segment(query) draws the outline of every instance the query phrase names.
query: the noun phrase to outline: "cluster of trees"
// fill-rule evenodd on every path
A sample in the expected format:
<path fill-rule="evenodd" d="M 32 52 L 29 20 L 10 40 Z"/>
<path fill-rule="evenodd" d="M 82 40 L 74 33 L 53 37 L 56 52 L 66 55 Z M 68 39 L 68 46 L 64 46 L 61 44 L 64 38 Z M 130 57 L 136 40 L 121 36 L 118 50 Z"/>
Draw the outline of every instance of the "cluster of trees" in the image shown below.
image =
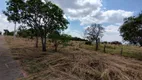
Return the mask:
<path fill-rule="evenodd" d="M 8 35 L 11 36 L 15 33 L 12 31 L 10 32 L 9 30 L 5 29 L 4 31 L 4 35 Z"/>
<path fill-rule="evenodd" d="M 16 23 L 25 25 L 25 27 L 20 27 L 22 28 L 18 30 L 22 30 L 17 34 L 24 35 L 23 37 L 25 37 L 28 35 L 26 34 L 31 34 L 31 37 L 35 36 L 36 38 L 36 42 L 35 46 L 38 47 L 38 40 L 39 36 L 41 38 L 42 50 L 42 51 L 46 51 L 46 46 L 47 36 L 55 32 L 57 32 L 61 34 L 60 32 L 63 30 L 67 29 L 67 24 L 69 24 L 69 22 L 63 17 L 64 13 L 63 10 L 56 5 L 47 0 L 44 2 L 41 1 L 43 0 L 11 0 L 7 1 L 7 6 L 6 11 L 3 11 L 3 12 L 7 17 L 7 19 L 15 24 L 15 29 L 14 34 L 16 34 Z M 25 35 L 25 33 L 22 33 L 26 31 L 27 31 Z"/>
<path fill-rule="evenodd" d="M 85 35 L 86 39 L 76 38 L 77 37 L 72 38 L 71 36 L 65 34 L 61 34 L 61 30 L 62 31 L 66 29 L 67 29 L 67 25 L 70 23 L 63 17 L 64 13 L 62 9 L 61 9 L 56 5 L 47 0 L 44 1 L 46 2 L 42 2 L 42 0 L 11 0 L 7 1 L 7 6 L 6 11 L 3 11 L 3 12 L 7 17 L 7 19 L 15 24 L 15 28 L 14 35 L 17 33 L 18 35 L 19 36 L 24 37 L 28 37 L 30 36 L 31 38 L 36 37 L 35 46 L 38 47 L 38 40 L 39 36 L 41 38 L 42 50 L 42 51 L 46 51 L 46 44 L 47 38 L 53 39 L 52 40 L 53 43 L 54 41 L 55 51 L 57 51 L 57 48 L 60 43 L 65 43 L 69 41 L 70 40 L 85 41 L 87 40 L 91 42 L 91 43 L 94 42 L 96 43 L 96 49 L 97 51 L 99 46 L 100 40 L 100 39 L 103 35 L 104 29 L 100 24 L 93 24 L 85 30 Z M 17 22 L 19 24 L 23 24 L 19 27 L 18 31 L 16 31 L 16 26 Z"/>
<path fill-rule="evenodd" d="M 110 42 L 105 41 L 100 43 L 105 44 L 112 44 L 121 45 L 122 43 L 118 41 L 114 41 Z"/>
<path fill-rule="evenodd" d="M 142 13 L 141 13 L 137 16 L 132 16 L 124 19 L 124 23 L 123 24 L 120 28 L 120 31 L 121 35 L 125 41 L 128 41 L 132 44 L 140 44 L 141 47 L 142 45 Z"/>

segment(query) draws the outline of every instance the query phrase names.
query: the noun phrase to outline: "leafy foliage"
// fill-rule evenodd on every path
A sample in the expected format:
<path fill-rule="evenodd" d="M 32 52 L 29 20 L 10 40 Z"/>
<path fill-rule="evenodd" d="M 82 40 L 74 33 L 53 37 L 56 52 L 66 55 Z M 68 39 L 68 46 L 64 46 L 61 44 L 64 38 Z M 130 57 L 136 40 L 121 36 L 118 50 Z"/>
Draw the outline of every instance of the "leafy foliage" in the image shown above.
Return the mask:
<path fill-rule="evenodd" d="M 12 36 L 14 33 L 13 31 L 10 32 L 9 30 L 5 29 L 4 31 L 4 35 Z"/>
<path fill-rule="evenodd" d="M 22 0 L 10 0 L 6 2 L 8 6 L 6 7 L 6 11 L 3 11 L 3 13 L 9 18 L 7 18 L 11 23 L 11 21 L 15 23 L 18 22 L 19 24 L 20 20 L 21 16 L 20 17 L 21 11 L 20 11 L 22 8 L 22 4 L 25 2 Z"/>
<path fill-rule="evenodd" d="M 3 12 L 7 17 L 8 21 L 13 22 L 15 24 L 14 33 L 13 35 L 16 36 L 16 24 L 21 22 L 21 20 L 22 16 L 21 16 L 24 2 L 24 0 L 10 0 L 6 2 L 7 4 L 6 11 L 3 11 Z"/>
<path fill-rule="evenodd" d="M 88 41 L 86 41 L 85 44 L 88 45 L 92 45 L 92 42 Z"/>
<path fill-rule="evenodd" d="M 45 3 L 44 3 L 40 0 L 27 0 L 27 10 L 25 10 L 26 14 L 26 16 L 27 16 L 29 17 L 24 17 L 25 22 L 26 21 L 28 20 L 28 22 L 31 26 L 31 22 L 33 23 L 32 25 L 34 26 L 34 30 L 35 28 L 37 33 L 38 31 L 39 36 L 40 34 L 42 45 L 42 50 L 45 51 L 46 51 L 46 38 L 47 34 L 49 34 L 56 30 L 63 30 L 67 28 L 67 24 L 69 23 L 63 16 L 64 13 L 63 12 L 59 7 L 49 1 L 48 1 Z"/>
<path fill-rule="evenodd" d="M 23 26 L 21 25 L 18 30 L 17 35 L 24 38 L 31 37 L 32 40 L 35 35 L 34 30 L 31 28 L 27 29 L 26 26 Z"/>
<path fill-rule="evenodd" d="M 120 31 L 121 35 L 125 41 L 128 41 L 133 44 L 137 44 L 138 42 L 142 47 L 142 14 L 141 12 L 138 16 L 134 16 L 130 17 L 124 19 L 124 23 L 123 24 L 120 28 Z"/>

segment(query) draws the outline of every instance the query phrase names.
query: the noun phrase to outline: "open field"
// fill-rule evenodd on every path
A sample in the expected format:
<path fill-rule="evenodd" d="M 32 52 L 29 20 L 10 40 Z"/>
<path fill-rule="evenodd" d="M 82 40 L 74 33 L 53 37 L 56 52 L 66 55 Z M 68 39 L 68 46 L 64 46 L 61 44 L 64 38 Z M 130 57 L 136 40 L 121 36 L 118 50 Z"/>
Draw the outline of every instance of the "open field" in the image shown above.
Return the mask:
<path fill-rule="evenodd" d="M 120 52 L 121 46 L 117 46 L 111 45 L 110 44 L 108 48 L 106 48 L 107 55 L 103 53 L 103 45 L 99 45 L 101 46 L 99 51 L 98 52 L 94 51 L 95 46 L 85 45 L 81 43 L 69 42 L 72 44 L 68 46 L 63 48 L 59 47 L 59 51 L 54 53 L 53 49 L 53 45 L 48 42 L 47 44 L 48 48 L 46 53 L 41 52 L 41 46 L 37 49 L 38 48 L 34 48 L 34 40 L 31 40 L 20 38 L 13 39 L 12 37 L 5 37 L 7 42 L 10 47 L 12 54 L 13 58 L 20 61 L 21 66 L 28 76 L 25 78 L 19 80 L 142 80 L 142 61 L 140 61 L 142 53 L 142 48 L 131 46 L 123 46 L 123 56 L 120 56 Z M 117 54 L 115 55 L 110 55 L 112 54 Z M 133 57 L 134 58 L 129 58 L 129 57 Z M 126 57 L 122 57 L 124 56 L 128 56 Z M 107 53 L 112 53 L 110 54 Z"/>
<path fill-rule="evenodd" d="M 127 57 L 134 58 L 140 60 L 142 60 L 142 47 L 136 46 L 132 46 L 128 45 L 130 46 L 126 45 L 115 45 L 107 44 L 106 47 L 106 53 L 109 54 L 115 55 L 119 55 Z M 93 45 L 82 45 L 81 47 L 85 49 L 92 50 L 94 51 L 95 50 L 95 46 Z M 103 53 L 104 51 L 104 44 L 100 44 L 99 52 Z M 122 55 L 121 53 L 121 49 L 123 49 L 122 51 Z"/>

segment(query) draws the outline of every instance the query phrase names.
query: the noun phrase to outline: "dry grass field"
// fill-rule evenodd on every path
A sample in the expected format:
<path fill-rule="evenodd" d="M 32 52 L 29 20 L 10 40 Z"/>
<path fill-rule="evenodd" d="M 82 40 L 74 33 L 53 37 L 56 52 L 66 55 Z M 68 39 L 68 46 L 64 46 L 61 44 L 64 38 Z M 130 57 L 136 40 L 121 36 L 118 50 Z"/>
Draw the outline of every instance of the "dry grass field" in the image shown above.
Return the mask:
<path fill-rule="evenodd" d="M 48 45 L 47 52 L 45 53 L 41 52 L 41 46 L 37 49 L 38 48 L 34 48 L 34 40 L 30 40 L 21 38 L 12 39 L 14 38 L 6 36 L 5 38 L 11 50 L 13 58 L 20 61 L 20 64 L 22 68 L 26 73 L 28 76 L 25 78 L 19 80 L 142 80 L 142 61 L 138 60 L 134 57 L 133 58 L 129 58 L 128 53 L 132 53 L 141 54 L 142 52 L 142 48 L 132 47 L 134 46 L 129 46 L 129 48 L 125 48 L 128 46 L 124 46 L 124 56 L 126 55 L 128 57 L 125 57 L 119 55 L 105 54 L 101 51 L 103 51 L 103 46 L 101 45 L 102 48 L 97 52 L 93 50 L 94 46 L 90 46 L 79 43 L 72 42 L 71 41 L 72 45 L 62 48 L 60 47 L 58 52 L 54 52 L 53 49 L 53 45 L 48 42 L 47 47 Z M 114 51 L 112 51 L 108 47 L 107 53 L 114 53 L 119 54 L 120 51 L 118 47 L 118 49 L 111 49 Z"/>

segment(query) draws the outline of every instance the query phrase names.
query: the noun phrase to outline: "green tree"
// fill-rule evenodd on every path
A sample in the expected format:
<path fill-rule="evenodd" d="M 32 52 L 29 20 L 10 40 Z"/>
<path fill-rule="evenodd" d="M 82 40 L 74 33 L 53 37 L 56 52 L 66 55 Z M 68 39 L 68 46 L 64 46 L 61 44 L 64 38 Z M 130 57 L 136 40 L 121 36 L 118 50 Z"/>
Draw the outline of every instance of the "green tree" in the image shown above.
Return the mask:
<path fill-rule="evenodd" d="M 120 33 L 124 40 L 127 41 L 128 41 L 133 44 L 137 44 L 138 42 L 142 47 L 142 14 L 141 12 L 138 16 L 134 16 L 130 17 L 124 19 L 124 23 L 123 24 L 120 28 Z"/>
<path fill-rule="evenodd" d="M 41 26 L 42 22 L 41 21 L 42 17 L 41 16 L 42 11 L 41 11 L 44 4 L 41 0 L 27 0 L 25 4 L 25 8 L 26 7 L 23 11 L 23 22 L 32 29 L 33 29 L 33 33 L 35 33 L 36 37 L 35 47 L 38 48 L 38 44 L 40 35 L 40 30 L 39 30 Z"/>
<path fill-rule="evenodd" d="M 33 29 L 36 34 L 36 47 L 38 47 L 38 39 L 39 35 L 41 37 L 42 47 L 42 51 L 46 51 L 46 47 L 47 35 L 51 33 L 56 30 L 63 30 L 67 28 L 67 24 L 69 24 L 69 23 L 63 16 L 64 14 L 62 10 L 57 6 L 49 1 L 46 1 L 45 3 L 40 0 L 25 0 L 27 1 L 19 0 L 11 0 L 7 2 L 8 7 L 6 12 L 5 10 L 4 13 L 6 15 L 7 15 L 9 20 L 14 22 L 16 25 L 16 22 L 22 22 L 20 23 L 24 24 L 32 29 Z"/>
<path fill-rule="evenodd" d="M 67 29 L 67 24 L 69 23 L 63 16 L 64 14 L 62 10 L 57 6 L 49 1 L 48 1 L 43 5 L 41 13 L 42 21 L 41 19 L 42 24 L 39 28 L 40 32 L 40 34 L 42 45 L 42 50 L 45 51 L 46 51 L 46 44 L 47 34 L 49 34 L 56 30 L 62 30 Z"/>
<path fill-rule="evenodd" d="M 102 36 L 103 36 L 104 28 L 99 24 L 93 24 L 85 30 L 85 36 L 88 40 L 92 42 L 95 41 L 96 43 L 96 52 L 98 50 L 99 44 L 100 41 L 99 41 Z"/>
<path fill-rule="evenodd" d="M 7 4 L 6 11 L 3 11 L 3 12 L 7 17 L 8 21 L 13 22 L 15 24 L 14 31 L 14 36 L 16 36 L 16 24 L 19 23 L 20 23 L 21 14 L 21 10 L 23 7 L 23 5 L 21 5 L 25 2 L 22 0 L 10 0 L 6 2 Z"/>

